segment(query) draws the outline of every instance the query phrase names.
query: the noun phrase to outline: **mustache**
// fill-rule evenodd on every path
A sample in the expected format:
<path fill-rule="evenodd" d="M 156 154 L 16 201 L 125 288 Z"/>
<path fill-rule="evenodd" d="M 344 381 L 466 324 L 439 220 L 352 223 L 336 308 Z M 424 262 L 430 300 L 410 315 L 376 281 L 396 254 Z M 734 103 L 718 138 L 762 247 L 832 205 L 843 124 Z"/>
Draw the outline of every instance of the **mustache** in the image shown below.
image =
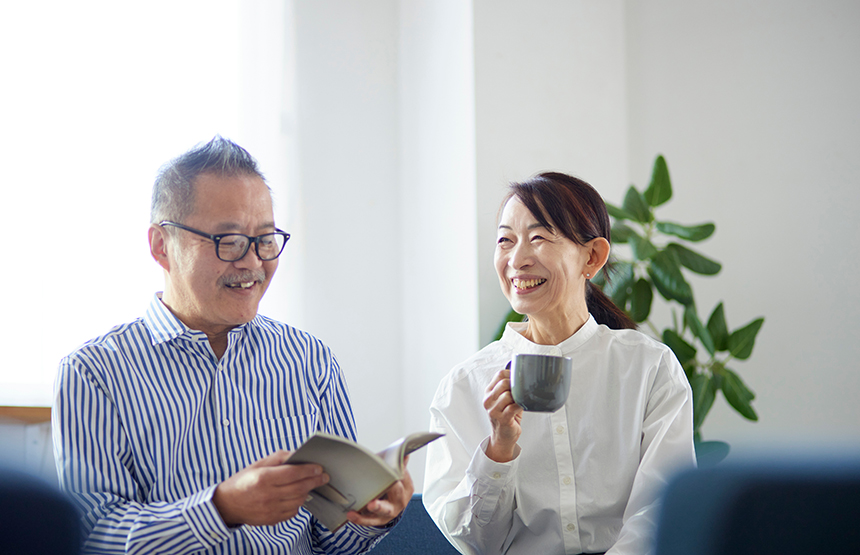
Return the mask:
<path fill-rule="evenodd" d="M 222 286 L 234 285 L 236 284 L 250 282 L 264 282 L 266 279 L 266 274 L 263 270 L 253 271 L 249 270 L 238 274 L 230 275 L 226 275 L 219 278 L 218 284 Z"/>

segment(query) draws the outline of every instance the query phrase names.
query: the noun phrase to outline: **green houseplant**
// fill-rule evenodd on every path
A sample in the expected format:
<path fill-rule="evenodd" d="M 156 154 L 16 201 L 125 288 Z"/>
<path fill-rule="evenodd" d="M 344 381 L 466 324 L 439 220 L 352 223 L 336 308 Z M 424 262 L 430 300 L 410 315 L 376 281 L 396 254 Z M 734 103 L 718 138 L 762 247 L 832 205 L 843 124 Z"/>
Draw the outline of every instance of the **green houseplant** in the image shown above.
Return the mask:
<path fill-rule="evenodd" d="M 673 350 L 685 371 L 693 392 L 694 402 L 694 434 L 702 453 L 719 458 L 728 453 L 728 446 L 720 442 L 701 442 L 701 426 L 720 393 L 732 408 L 745 418 L 755 422 L 758 418 L 752 404 L 755 395 L 729 365 L 733 361 L 747 359 L 751 356 L 757 334 L 765 319 L 758 318 L 738 328 L 729 329 L 722 301 L 712 309 L 706 322 L 700 317 L 692 287 L 684 273 L 714 276 L 721 271 L 721 264 L 690 248 L 689 244 L 704 241 L 714 233 L 715 225 L 711 222 L 688 225 L 658 219 L 654 210 L 671 200 L 673 192 L 667 164 L 663 156 L 657 156 L 649 185 L 642 192 L 631 184 L 620 206 L 607 203 L 607 209 L 613 221 L 611 231 L 613 245 L 628 244 L 630 257 L 621 257 L 613 251 L 615 271 L 608 281 L 602 271 L 591 282 L 599 286 L 646 331 L 662 341 Z M 671 323 L 652 322 L 651 313 L 656 291 L 671 307 Z M 511 310 L 498 332 L 500 336 L 506 322 L 522 320 L 522 316 Z"/>

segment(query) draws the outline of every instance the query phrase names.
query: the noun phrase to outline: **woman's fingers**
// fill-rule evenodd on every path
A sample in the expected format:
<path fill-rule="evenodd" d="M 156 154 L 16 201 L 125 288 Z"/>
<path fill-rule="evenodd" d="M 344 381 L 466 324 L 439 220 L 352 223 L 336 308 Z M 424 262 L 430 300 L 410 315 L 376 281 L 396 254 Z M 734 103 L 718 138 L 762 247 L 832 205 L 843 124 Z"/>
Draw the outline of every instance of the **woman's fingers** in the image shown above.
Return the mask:
<path fill-rule="evenodd" d="M 494 375 L 485 391 L 484 404 L 485 409 L 490 410 L 493 405 L 501 404 L 502 409 L 514 401 L 510 392 L 511 388 L 509 362 L 505 369 L 501 370 Z"/>

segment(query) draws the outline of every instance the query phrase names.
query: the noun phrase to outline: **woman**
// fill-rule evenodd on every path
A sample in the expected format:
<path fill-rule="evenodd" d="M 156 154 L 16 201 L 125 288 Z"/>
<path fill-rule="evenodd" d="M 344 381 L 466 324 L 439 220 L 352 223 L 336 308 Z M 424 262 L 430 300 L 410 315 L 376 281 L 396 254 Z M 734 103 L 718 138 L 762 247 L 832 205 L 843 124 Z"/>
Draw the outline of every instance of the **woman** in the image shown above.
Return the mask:
<path fill-rule="evenodd" d="M 431 429 L 447 435 L 428 446 L 424 503 L 441 530 L 466 554 L 571 554 L 585 553 L 646 554 L 651 546 L 657 496 L 673 472 L 695 465 L 691 391 L 682 369 L 670 349 L 635 330 L 635 324 L 589 281 L 609 261 L 609 218 L 601 197 L 588 183 L 560 173 L 543 173 L 528 181 L 512 185 L 501 212 L 494 262 L 502 290 L 514 310 L 529 317 L 526 323 L 508 323 L 503 336 L 454 369 L 442 380 L 431 406 Z M 511 399 L 509 361 L 519 352 L 565 356 L 573 358 L 572 386 L 565 406 L 553 413 L 525 412 Z"/>

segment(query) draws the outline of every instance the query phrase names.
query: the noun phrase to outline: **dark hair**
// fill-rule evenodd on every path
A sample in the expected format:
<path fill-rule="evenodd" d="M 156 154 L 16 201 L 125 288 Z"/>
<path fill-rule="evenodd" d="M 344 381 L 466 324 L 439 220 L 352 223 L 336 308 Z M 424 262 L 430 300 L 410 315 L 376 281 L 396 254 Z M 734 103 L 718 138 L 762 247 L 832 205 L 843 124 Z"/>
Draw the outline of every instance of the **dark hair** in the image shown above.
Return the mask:
<path fill-rule="evenodd" d="M 564 236 L 578 244 L 583 245 L 600 236 L 610 242 L 610 221 L 605 204 L 598 192 L 589 184 L 577 178 L 562 173 L 546 172 L 525 181 L 511 184 L 509 194 L 505 197 L 502 207 L 513 197 L 517 197 L 534 216 L 542 226 Z M 586 298 L 587 308 L 597 322 L 614 329 L 637 329 L 636 323 L 622 310 L 597 286 L 586 281 Z M 603 268 L 605 279 L 609 282 L 612 265 L 609 260 Z"/>
<path fill-rule="evenodd" d="M 217 135 L 206 144 L 200 144 L 161 167 L 158 173 L 153 189 L 151 209 L 151 223 L 157 224 L 164 220 L 181 222 L 192 212 L 194 205 L 194 179 L 203 174 L 213 174 L 221 176 L 252 175 L 266 181 L 258 168 L 256 160 L 243 148 L 231 141 Z"/>

